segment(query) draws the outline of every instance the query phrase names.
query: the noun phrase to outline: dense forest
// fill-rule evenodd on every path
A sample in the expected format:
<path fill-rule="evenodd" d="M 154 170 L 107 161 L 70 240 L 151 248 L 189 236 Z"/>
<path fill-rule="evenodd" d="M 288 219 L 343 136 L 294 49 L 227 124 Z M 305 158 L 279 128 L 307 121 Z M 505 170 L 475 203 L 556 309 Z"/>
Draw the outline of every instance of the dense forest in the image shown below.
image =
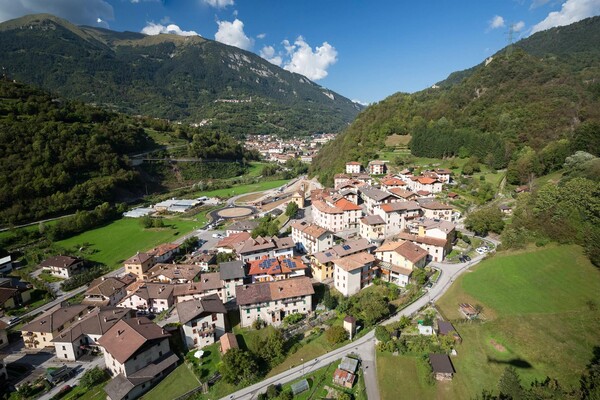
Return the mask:
<path fill-rule="evenodd" d="M 413 94 L 397 93 L 363 111 L 346 131 L 324 147 L 313 163 L 312 173 L 319 174 L 323 182 L 330 182 L 334 173 L 342 170 L 345 162 L 352 160 L 365 162 L 378 156 L 378 152 L 384 149 L 385 139 L 391 134 L 412 135 L 410 145 L 413 155 L 440 158 L 453 156 L 474 157 L 494 168 L 503 168 L 516 163 L 524 147 L 531 149 L 539 157 L 546 147 L 556 140 L 579 141 L 578 135 L 589 135 L 589 131 L 595 129 L 600 118 L 600 17 L 594 17 L 571 25 L 537 33 L 496 54 L 485 62 L 468 70 L 453 74 L 446 80 L 431 88 Z M 521 176 L 513 179 L 513 183 L 524 182 L 527 177 Z"/>
<path fill-rule="evenodd" d="M 238 137 L 248 134 L 267 134 L 294 135 L 318 132 L 336 132 L 346 127 L 363 107 L 346 98 L 314 83 L 301 75 L 289 72 L 270 63 L 253 53 L 197 36 L 185 37 L 174 35 L 147 36 L 140 33 L 111 31 L 104 29 L 73 25 L 62 19 L 46 14 L 27 16 L 0 24 L 0 50 L 3 68 L 11 77 L 55 92 L 72 99 L 99 104 L 125 113 L 146 115 L 173 120 L 202 123 L 200 130 L 232 134 Z"/>
<path fill-rule="evenodd" d="M 257 153 L 245 151 L 240 143 L 230 136 L 213 132 L 202 133 L 196 128 L 181 126 L 174 127 L 170 124 L 146 118 L 134 118 L 77 102 L 64 100 L 49 93 L 1 78 L 0 90 L 0 223 L 13 223 L 44 218 L 78 210 L 89 210 L 100 204 L 136 198 L 145 192 L 145 181 L 157 178 L 152 172 L 143 174 L 130 165 L 128 154 L 159 147 L 146 133 L 146 128 L 159 129 L 188 142 L 187 155 L 204 159 L 219 160 L 195 165 L 188 179 L 220 178 L 240 175 L 245 171 L 246 161 L 257 158 Z"/>

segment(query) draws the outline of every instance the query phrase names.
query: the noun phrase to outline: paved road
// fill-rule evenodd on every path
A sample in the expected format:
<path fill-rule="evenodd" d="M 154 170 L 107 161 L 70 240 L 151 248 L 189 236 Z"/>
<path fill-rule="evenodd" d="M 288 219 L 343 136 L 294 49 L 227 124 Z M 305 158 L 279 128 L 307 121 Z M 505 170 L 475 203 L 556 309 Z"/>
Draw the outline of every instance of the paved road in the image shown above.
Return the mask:
<path fill-rule="evenodd" d="M 380 398 L 377 382 L 375 356 L 375 346 L 374 329 L 355 341 L 315 359 L 310 360 L 287 371 L 248 387 L 222 398 L 222 400 L 234 399 L 241 400 L 255 399 L 259 393 L 264 393 L 270 384 L 284 384 L 296 380 L 309 373 L 326 366 L 342 357 L 351 353 L 358 353 L 364 361 L 361 365 L 363 372 L 367 394 L 369 400 L 376 400 Z M 431 265 L 441 270 L 441 274 L 438 280 L 433 286 L 428 293 L 387 320 L 381 323 L 386 325 L 399 320 L 403 316 L 410 316 L 416 313 L 423 307 L 439 298 L 451 285 L 458 276 L 482 260 L 485 256 L 476 256 L 470 262 L 456 264 L 432 263 Z M 497 244 L 496 240 L 489 240 Z"/>

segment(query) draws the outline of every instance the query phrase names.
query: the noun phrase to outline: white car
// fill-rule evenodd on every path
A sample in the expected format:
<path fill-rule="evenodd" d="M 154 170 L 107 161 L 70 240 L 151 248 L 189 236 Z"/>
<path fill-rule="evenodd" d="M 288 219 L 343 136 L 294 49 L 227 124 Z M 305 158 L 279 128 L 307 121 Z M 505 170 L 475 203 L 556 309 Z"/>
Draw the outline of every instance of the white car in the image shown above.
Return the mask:
<path fill-rule="evenodd" d="M 485 249 L 480 247 L 481 248 L 478 248 L 475 250 L 478 254 L 482 255 L 486 253 L 488 251 L 486 250 Z"/>
<path fill-rule="evenodd" d="M 221 239 L 223 236 L 221 234 L 215 233 L 213 234 L 212 235 L 213 238 Z"/>

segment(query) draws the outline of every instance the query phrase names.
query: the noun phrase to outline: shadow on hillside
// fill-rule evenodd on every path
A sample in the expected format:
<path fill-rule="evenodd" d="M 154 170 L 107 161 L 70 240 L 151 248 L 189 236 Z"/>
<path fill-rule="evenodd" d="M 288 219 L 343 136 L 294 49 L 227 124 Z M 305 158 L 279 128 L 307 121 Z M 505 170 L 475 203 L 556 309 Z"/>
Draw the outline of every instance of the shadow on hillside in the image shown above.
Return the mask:
<path fill-rule="evenodd" d="M 516 358 L 508 360 L 498 360 L 488 357 L 488 362 L 492 363 L 509 365 L 516 368 L 523 369 L 528 369 L 532 368 L 532 366 L 528 361 L 518 358 Z"/>

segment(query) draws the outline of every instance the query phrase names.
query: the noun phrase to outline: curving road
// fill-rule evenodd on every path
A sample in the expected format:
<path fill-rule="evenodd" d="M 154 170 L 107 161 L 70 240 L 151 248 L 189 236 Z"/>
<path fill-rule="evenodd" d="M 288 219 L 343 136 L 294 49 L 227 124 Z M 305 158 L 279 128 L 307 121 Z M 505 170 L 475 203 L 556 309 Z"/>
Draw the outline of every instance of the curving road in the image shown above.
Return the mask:
<path fill-rule="evenodd" d="M 351 353 L 358 353 L 362 359 L 361 366 L 365 382 L 368 400 L 376 400 L 380 399 L 377 381 L 375 354 L 375 344 L 374 329 L 366 334 L 358 339 L 340 348 L 308 361 L 287 371 L 240 390 L 222 398 L 222 400 L 246 400 L 255 399 L 259 393 L 265 392 L 268 386 L 274 384 L 284 384 L 296 380 L 309 373 L 326 366 L 342 357 Z M 399 320 L 403 316 L 411 316 L 427 304 L 436 300 L 447 291 L 457 277 L 484 259 L 486 255 L 480 255 L 465 263 L 454 264 L 438 263 L 429 264 L 441 271 L 438 281 L 432 286 L 428 292 L 413 303 L 409 305 L 390 318 L 380 323 L 386 325 Z M 497 245 L 498 241 L 490 239 L 485 239 Z"/>

